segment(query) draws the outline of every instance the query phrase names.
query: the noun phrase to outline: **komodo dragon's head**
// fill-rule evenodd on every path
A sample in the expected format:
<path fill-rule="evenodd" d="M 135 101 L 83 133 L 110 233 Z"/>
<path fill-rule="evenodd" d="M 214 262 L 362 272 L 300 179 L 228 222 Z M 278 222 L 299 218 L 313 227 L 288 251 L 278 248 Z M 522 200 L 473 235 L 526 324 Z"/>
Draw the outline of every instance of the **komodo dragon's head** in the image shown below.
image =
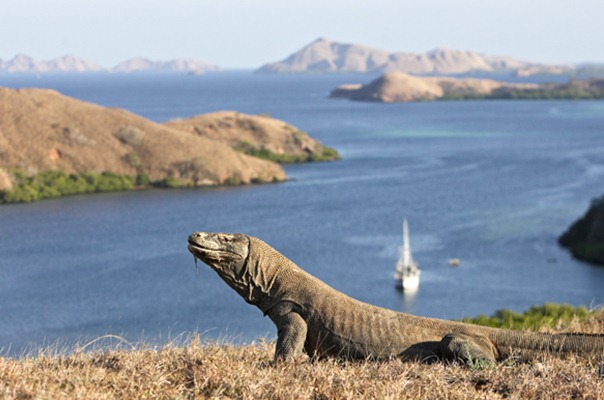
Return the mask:
<path fill-rule="evenodd" d="M 292 262 L 260 239 L 242 234 L 195 232 L 188 237 L 188 250 L 194 255 L 195 261 L 199 258 L 217 272 L 222 279 L 249 303 L 258 306 L 264 312 L 273 305 L 275 300 L 282 299 L 287 282 L 295 281 L 291 277 L 306 274 Z"/>
<path fill-rule="evenodd" d="M 252 296 L 249 277 L 247 271 L 247 264 L 249 252 L 250 240 L 248 236 L 243 234 L 210 233 L 204 232 L 195 232 L 188 237 L 188 249 L 193 255 L 195 260 L 200 259 L 218 273 L 223 280 L 249 302 L 252 302 Z"/>

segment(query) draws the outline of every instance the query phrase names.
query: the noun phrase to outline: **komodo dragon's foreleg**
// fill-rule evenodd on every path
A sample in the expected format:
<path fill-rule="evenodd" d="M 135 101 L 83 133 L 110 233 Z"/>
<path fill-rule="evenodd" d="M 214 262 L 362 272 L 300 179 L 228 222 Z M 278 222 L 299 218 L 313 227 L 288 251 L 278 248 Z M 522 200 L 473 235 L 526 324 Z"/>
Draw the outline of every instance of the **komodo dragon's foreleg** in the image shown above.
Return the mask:
<path fill-rule="evenodd" d="M 307 325 L 305 320 L 296 312 L 291 312 L 280 316 L 274 321 L 277 327 L 278 335 L 274 360 L 275 361 L 293 360 L 302 355 L 307 334 Z"/>

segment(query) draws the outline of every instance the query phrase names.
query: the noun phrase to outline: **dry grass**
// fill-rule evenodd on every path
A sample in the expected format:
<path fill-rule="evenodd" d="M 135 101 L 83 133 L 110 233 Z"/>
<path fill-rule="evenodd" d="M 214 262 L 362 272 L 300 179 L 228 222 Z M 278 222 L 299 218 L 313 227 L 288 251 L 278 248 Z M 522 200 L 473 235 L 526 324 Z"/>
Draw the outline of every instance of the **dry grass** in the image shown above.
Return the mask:
<path fill-rule="evenodd" d="M 198 338 L 193 338 L 188 345 L 169 345 L 159 349 L 141 348 L 129 350 L 118 349 L 87 351 L 78 351 L 69 355 L 56 355 L 50 350 L 18 359 L 0 358 L 0 399 L 115 399 L 154 398 L 163 399 L 216 398 L 270 399 L 356 399 L 360 398 L 437 399 L 604 399 L 604 379 L 598 378 L 597 370 L 603 359 L 558 358 L 546 355 L 533 363 L 515 365 L 504 362 L 493 368 L 484 369 L 441 363 L 429 365 L 418 363 L 406 363 L 396 359 L 384 362 L 367 361 L 351 362 L 332 359 L 272 365 L 271 360 L 275 343 L 261 341 L 254 345 L 238 346 L 206 342 L 202 346 Z M 571 321 L 559 327 L 563 330 L 580 330 L 596 333 L 604 331 L 604 310 L 582 321 Z"/>
<path fill-rule="evenodd" d="M 7 359 L 0 360 L 0 398 L 13 399 L 52 398 L 110 399 L 117 398 L 245 398 L 249 399 L 314 398 L 332 399 L 381 398 L 437 398 L 456 399 L 479 398 L 491 399 L 508 398 L 563 398 L 601 399 L 604 395 L 604 380 L 597 378 L 595 363 L 574 358 L 562 359 L 551 358 L 538 362 L 513 366 L 503 363 L 492 369 L 476 370 L 455 365 L 407 363 L 396 360 L 385 362 L 345 362 L 333 359 L 295 364 L 271 365 L 273 346 L 270 342 L 241 347 L 228 345 L 207 344 L 202 346 L 196 341 L 185 347 L 167 347 L 159 350 L 141 349 L 133 351 L 117 350 L 88 353 L 78 353 L 65 357 L 42 355 L 15 360 Z"/>

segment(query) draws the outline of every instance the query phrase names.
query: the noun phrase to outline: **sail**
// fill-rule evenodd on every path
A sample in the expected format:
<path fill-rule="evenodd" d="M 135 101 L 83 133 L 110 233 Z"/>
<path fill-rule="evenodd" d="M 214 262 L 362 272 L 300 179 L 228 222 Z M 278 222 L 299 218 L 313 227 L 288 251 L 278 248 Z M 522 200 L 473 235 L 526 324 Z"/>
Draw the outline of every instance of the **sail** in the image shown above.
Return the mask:
<path fill-rule="evenodd" d="M 403 219 L 403 244 L 399 258 L 397 262 L 394 277 L 403 288 L 411 289 L 416 288 L 419 284 L 419 277 L 421 272 L 412 257 L 410 244 L 408 223 L 406 218 Z"/>

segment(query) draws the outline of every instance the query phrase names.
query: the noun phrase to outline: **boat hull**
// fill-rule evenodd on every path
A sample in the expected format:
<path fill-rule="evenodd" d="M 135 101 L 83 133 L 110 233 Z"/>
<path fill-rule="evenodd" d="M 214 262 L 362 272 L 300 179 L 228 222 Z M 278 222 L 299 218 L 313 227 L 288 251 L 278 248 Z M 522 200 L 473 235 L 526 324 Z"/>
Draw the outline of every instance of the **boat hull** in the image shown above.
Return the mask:
<path fill-rule="evenodd" d="M 418 270 L 416 274 L 412 275 L 404 276 L 399 279 L 397 279 L 398 287 L 404 290 L 413 290 L 418 288 L 420 283 L 420 275 Z"/>

